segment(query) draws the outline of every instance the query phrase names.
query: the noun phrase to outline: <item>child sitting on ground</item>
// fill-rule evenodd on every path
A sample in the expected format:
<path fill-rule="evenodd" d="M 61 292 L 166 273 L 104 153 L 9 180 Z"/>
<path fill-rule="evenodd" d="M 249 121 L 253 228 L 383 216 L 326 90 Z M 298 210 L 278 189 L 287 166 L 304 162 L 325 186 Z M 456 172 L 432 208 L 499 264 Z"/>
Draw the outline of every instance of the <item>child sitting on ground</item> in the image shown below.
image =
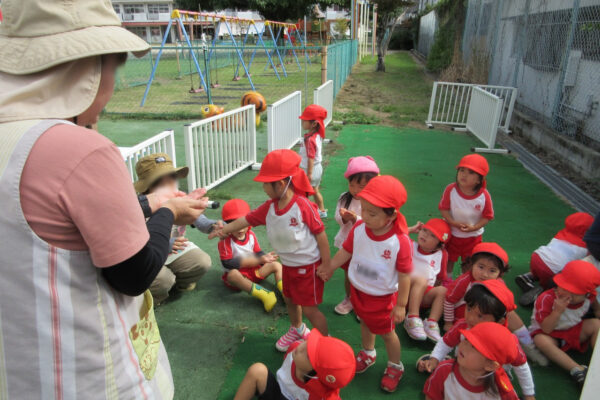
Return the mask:
<path fill-rule="evenodd" d="M 426 400 L 458 399 L 463 400 L 473 399 L 490 400 L 494 399 L 503 400 L 520 400 L 517 395 L 502 365 L 513 363 L 519 355 L 516 338 L 502 325 L 491 322 L 483 322 L 471 329 L 460 331 L 464 338 L 459 345 L 456 359 L 444 361 L 436 369 L 426 382 L 423 391 L 426 396 Z"/>
<path fill-rule="evenodd" d="M 463 157 L 457 166 L 456 181 L 446 187 L 439 205 L 442 216 L 452 228 L 452 235 L 446 246 L 448 253 L 448 267 L 447 271 L 448 279 L 452 279 L 453 266 L 460 256 L 463 263 L 471 254 L 474 247 L 481 242 L 484 228 L 490 220 L 494 218 L 494 212 L 491 197 L 486 188 L 486 177 L 489 171 L 489 166 L 487 160 L 479 154 L 470 154 Z"/>
<path fill-rule="evenodd" d="M 356 195 L 363 189 L 370 180 L 379 174 L 379 169 L 372 157 L 368 156 L 350 157 L 344 176 L 348 181 L 348 190 L 341 195 L 336 206 L 335 217 L 336 222 L 341 226 L 334 240 L 334 244 L 337 249 L 341 249 L 343 244 L 352 228 L 356 222 L 361 220 L 361 210 L 360 201 Z M 353 308 L 349 297 L 350 293 L 350 285 L 347 272 L 348 268 L 348 263 L 340 267 L 344 270 L 345 278 L 344 284 L 346 296 L 333 310 L 340 315 L 345 315 L 351 312 Z"/>
<path fill-rule="evenodd" d="M 530 264 L 530 272 L 516 277 L 515 281 L 520 288 L 524 291 L 519 301 L 522 306 L 531 306 L 534 302 L 536 297 L 545 290 L 552 286 L 552 280 L 553 276 L 561 271 L 568 262 L 584 258 L 588 253 L 583 237 L 592 224 L 595 219 L 590 215 L 583 212 L 577 212 L 566 217 L 564 228 L 558 232 L 548 244 L 540 247 L 532 253 Z M 536 286 L 534 281 L 539 281 L 541 286 Z"/>
<path fill-rule="evenodd" d="M 287 351 L 282 365 L 275 375 L 262 363 L 253 364 L 248 370 L 233 400 L 249 400 L 255 397 L 261 400 L 340 400 L 339 391 L 350 383 L 354 376 L 356 366 L 352 349 L 347 343 L 335 338 L 321 335 L 317 330 L 312 330 L 305 341 L 298 341 L 291 345 Z"/>
<path fill-rule="evenodd" d="M 225 238 L 230 234 L 250 226 L 266 225 L 267 236 L 272 246 L 279 256 L 283 267 L 283 295 L 286 303 L 291 325 L 288 331 L 276 342 L 276 348 L 284 353 L 292 343 L 300 339 L 305 339 L 310 331 L 302 321 L 302 314 L 306 315 L 311 324 L 324 335 L 328 335 L 327 320 L 317 306 L 322 302 L 324 283 L 316 275 L 318 265 L 328 266 L 330 261 L 330 250 L 325 228 L 320 218 L 315 204 L 309 201 L 306 195 L 312 193 L 312 188 L 303 170 L 299 167 L 300 157 L 296 152 L 289 150 L 276 150 L 267 154 L 263 161 L 259 173 L 253 180 L 263 183 L 263 189 L 270 199 L 248 214 L 213 232 L 208 238 L 217 237 Z"/>
<path fill-rule="evenodd" d="M 446 279 L 447 253 L 443 246 L 450 239 L 450 226 L 443 219 L 435 218 L 429 220 L 419 231 L 417 241 L 412 242 L 412 261 L 413 269 L 411 273 L 411 283 L 408 307 L 408 315 L 404 323 L 404 327 L 410 337 L 415 340 L 423 341 L 428 338 L 435 342 L 441 340 L 438 322 L 442 314 L 446 288 L 440 285 Z M 429 316 L 424 323 L 420 316 L 420 308 L 430 308 Z"/>
<path fill-rule="evenodd" d="M 324 206 L 324 201 L 319 189 L 320 184 L 323 172 L 322 163 L 322 144 L 325 137 L 325 125 L 324 121 L 327 117 L 327 111 L 324 107 L 314 104 L 307 106 L 299 118 L 302 120 L 302 129 L 307 131 L 302 140 L 299 152 L 301 159 L 300 167 L 304 170 L 312 186 L 315 201 L 321 218 L 327 218 L 327 211 Z"/>
<path fill-rule="evenodd" d="M 236 290 L 242 290 L 262 301 L 265 311 L 270 312 L 277 302 L 275 293 L 258 284 L 270 275 L 274 274 L 277 287 L 282 292 L 282 266 L 277 260 L 277 255 L 273 252 L 266 254 L 261 250 L 258 240 L 250 227 L 246 227 L 232 233 L 218 244 L 221 261 L 225 271 L 222 276 L 222 280 L 227 286 Z M 250 211 L 250 207 L 243 199 L 233 199 L 226 202 L 222 210 L 222 217 L 225 222 L 230 223 L 237 219 L 246 216 Z"/>
<path fill-rule="evenodd" d="M 329 265 L 323 265 L 319 270 L 319 276 L 324 280 L 328 280 L 336 269 L 349 262 L 348 274 L 351 285 L 351 300 L 356 315 L 360 318 L 361 328 L 362 349 L 356 357 L 357 373 L 362 373 L 375 363 L 376 357 L 375 343 L 376 335 L 381 336 L 385 343 L 388 357 L 387 367 L 381 380 L 380 387 L 385 391 L 394 392 L 405 370 L 401 360 L 401 344 L 394 327 L 405 319 L 410 284 L 411 260 L 411 247 L 406 220 L 399 210 L 406 201 L 407 193 L 402 183 L 392 176 L 379 176 L 372 179 L 358 195 L 361 202 L 362 220 L 354 225 L 346 240 Z"/>
<path fill-rule="evenodd" d="M 500 279 L 509 269 L 507 253 L 498 244 L 490 242 L 482 242 L 475 246 L 471 257 L 467 259 L 465 263 L 467 271 L 455 280 L 448 289 L 444 303 L 444 328 L 446 332 L 451 329 L 454 321 L 464 318 L 465 304 L 464 296 L 474 283 L 492 279 Z M 535 346 L 528 331 L 520 317 L 514 312 L 508 312 L 508 327 L 518 338 L 528 358 L 542 365 L 547 365 L 548 361 Z"/>
<path fill-rule="evenodd" d="M 516 309 L 512 292 L 507 288 L 503 281 L 495 279 L 474 284 L 465 296 L 466 305 L 465 318 L 457 322 L 436 345 L 432 353 L 421 356 L 417 363 L 417 369 L 421 372 L 431 373 L 438 365 L 460 342 L 463 338 L 461 330 L 470 329 L 482 322 L 494 322 L 506 326 L 508 322 L 507 314 Z M 525 400 L 535 400 L 535 395 L 533 379 L 526 356 L 520 346 L 518 356 L 506 369 L 513 368 L 518 379 Z"/>
<path fill-rule="evenodd" d="M 600 284 L 600 272 L 590 263 L 577 259 L 566 264 L 562 271 L 555 275 L 553 279 L 557 287 L 544 292 L 536 299 L 531 320 L 530 331 L 536 346 L 552 361 L 569 372 L 573 379 L 583 386 L 587 372 L 587 366 L 581 365 L 574 361 L 566 352 L 571 349 L 584 353 L 590 343 L 594 347 L 600 327 L 600 306 L 595 298 L 595 290 Z M 583 318 L 592 309 L 596 318 Z"/>

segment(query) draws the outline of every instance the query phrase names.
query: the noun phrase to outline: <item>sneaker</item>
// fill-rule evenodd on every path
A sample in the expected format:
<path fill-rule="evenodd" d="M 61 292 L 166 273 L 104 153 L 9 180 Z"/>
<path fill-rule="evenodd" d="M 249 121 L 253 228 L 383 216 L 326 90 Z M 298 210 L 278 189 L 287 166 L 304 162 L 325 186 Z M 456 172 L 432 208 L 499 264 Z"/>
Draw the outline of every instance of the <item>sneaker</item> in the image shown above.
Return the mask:
<path fill-rule="evenodd" d="M 432 358 L 431 354 L 425 354 L 421 356 L 417 359 L 415 365 L 418 370 L 418 368 L 419 364 L 422 360 L 423 362 L 428 360 Z"/>
<path fill-rule="evenodd" d="M 428 338 L 436 343 L 441 340 L 441 335 L 439 326 L 437 322 L 436 321 L 426 320 L 424 324 L 424 331 L 427 337 Z"/>
<path fill-rule="evenodd" d="M 187 285 L 180 286 L 176 286 L 179 291 L 186 292 L 193 291 L 196 287 L 196 282 L 194 282 Z"/>
<path fill-rule="evenodd" d="M 427 337 L 426 333 L 424 329 L 423 321 L 418 317 L 407 317 L 404 322 L 404 327 L 408 335 L 413 339 L 419 341 L 426 341 Z"/>
<path fill-rule="evenodd" d="M 370 356 L 363 350 L 361 350 L 358 354 L 356 358 L 356 373 L 362 373 L 375 363 L 376 359 L 376 356 Z"/>
<path fill-rule="evenodd" d="M 534 276 L 530 273 L 525 273 L 527 274 L 522 274 L 515 277 L 515 282 L 520 288 L 523 292 L 526 292 L 532 289 L 536 286 L 533 277 Z"/>
<path fill-rule="evenodd" d="M 323 218 L 327 218 L 328 216 L 327 210 L 322 210 L 324 211 L 319 210 L 319 214 L 320 218 L 325 219 Z"/>
<path fill-rule="evenodd" d="M 278 350 L 282 352 L 286 352 L 291 344 L 299 340 L 306 340 L 308 337 L 309 332 L 310 334 L 310 329 L 304 325 L 304 332 L 301 336 L 298 332 L 297 329 L 291 326 L 287 333 L 280 337 L 275 346 Z"/>
<path fill-rule="evenodd" d="M 580 370 L 579 369 L 575 371 L 571 372 L 571 376 L 579 385 L 583 386 L 585 381 L 588 369 L 588 367 L 586 366 L 581 366 L 584 368 Z"/>
<path fill-rule="evenodd" d="M 527 359 L 535 362 L 541 366 L 549 366 L 549 361 L 543 353 L 536 347 L 534 343 L 530 344 L 521 344 L 522 347 L 527 357 Z"/>
<path fill-rule="evenodd" d="M 337 305 L 335 306 L 334 311 L 338 314 L 342 315 L 346 315 L 352 311 L 353 309 L 352 303 L 348 297 L 345 297 L 344 300 Z"/>
<path fill-rule="evenodd" d="M 536 299 L 544 290 L 542 287 L 538 286 L 534 286 L 533 288 L 523 293 L 519 299 L 519 304 L 524 307 L 530 307 L 534 304 Z"/>
<path fill-rule="evenodd" d="M 387 392 L 394 392 L 397 388 L 399 382 L 402 377 L 404 370 L 400 369 L 390 366 L 388 366 L 384 372 L 380 385 L 383 390 Z"/>

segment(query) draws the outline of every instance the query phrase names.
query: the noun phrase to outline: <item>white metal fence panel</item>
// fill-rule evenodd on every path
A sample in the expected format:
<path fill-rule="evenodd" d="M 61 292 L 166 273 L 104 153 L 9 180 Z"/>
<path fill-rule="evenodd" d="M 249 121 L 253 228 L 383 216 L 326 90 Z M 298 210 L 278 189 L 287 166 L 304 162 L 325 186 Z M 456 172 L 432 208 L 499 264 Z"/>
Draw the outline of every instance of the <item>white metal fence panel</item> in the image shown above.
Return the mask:
<path fill-rule="evenodd" d="M 300 116 L 302 112 L 302 104 L 301 91 L 296 91 L 268 106 L 267 111 L 267 121 L 268 127 L 267 131 L 268 141 L 268 152 L 279 149 L 290 149 L 300 141 L 302 137 L 302 130 Z"/>
<path fill-rule="evenodd" d="M 175 167 L 176 165 L 176 157 L 174 135 L 174 130 L 166 130 L 148 139 L 143 141 L 136 145 L 131 147 L 119 147 L 120 150 L 130 174 L 132 181 L 136 181 L 137 177 L 135 170 L 135 165 L 139 159 L 147 155 L 155 153 L 167 153 L 171 158 Z"/>
<path fill-rule="evenodd" d="M 418 41 L 417 50 L 425 56 L 429 56 L 428 55 L 433 44 L 438 25 L 438 19 L 435 10 L 433 10 L 425 15 L 421 17 L 420 21 Z"/>
<path fill-rule="evenodd" d="M 188 192 L 201 187 L 208 189 L 212 188 L 254 164 L 256 160 L 256 140 L 255 109 L 254 105 L 248 105 L 205 119 L 184 126 L 184 131 L 186 158 L 190 171 L 188 177 Z"/>
<path fill-rule="evenodd" d="M 478 138 L 487 145 L 488 149 L 493 149 L 495 146 L 496 135 L 501 114 L 503 101 L 497 96 L 479 87 L 474 87 L 471 92 L 471 98 L 466 125 L 467 130 L 474 134 Z"/>
<path fill-rule="evenodd" d="M 327 117 L 325 121 L 325 127 L 332 121 L 333 110 L 334 96 L 334 87 L 333 80 L 329 80 L 314 90 L 313 99 L 314 104 L 319 105 L 323 107 L 327 110 Z"/>
<path fill-rule="evenodd" d="M 474 87 L 479 87 L 488 92 L 497 96 L 501 99 L 503 104 L 498 127 L 505 133 L 510 133 L 509 127 L 517 95 L 517 89 L 513 87 L 446 82 L 434 82 L 428 116 L 426 123 L 430 127 L 434 124 L 443 124 L 459 126 L 466 126 L 469 106 L 471 99 L 472 92 Z"/>

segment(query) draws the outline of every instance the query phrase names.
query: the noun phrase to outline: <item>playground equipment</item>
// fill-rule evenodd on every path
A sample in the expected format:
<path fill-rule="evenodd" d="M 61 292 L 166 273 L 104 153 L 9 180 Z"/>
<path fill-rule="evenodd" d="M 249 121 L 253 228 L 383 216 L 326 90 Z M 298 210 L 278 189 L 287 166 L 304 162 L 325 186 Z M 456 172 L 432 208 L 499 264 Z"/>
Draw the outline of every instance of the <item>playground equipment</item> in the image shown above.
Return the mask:
<path fill-rule="evenodd" d="M 217 115 L 221 114 L 225 111 L 223 107 L 217 106 L 213 104 L 206 104 L 208 105 L 203 105 L 201 108 L 201 115 L 203 119 L 211 117 Z"/>
<path fill-rule="evenodd" d="M 250 74 L 250 67 L 260 46 L 265 52 L 269 63 L 279 81 L 281 78 L 271 55 L 276 55 L 284 77 L 288 77 L 285 69 L 283 60 L 290 50 L 295 57 L 298 67 L 301 68 L 290 34 L 286 35 L 284 31 L 295 33 L 297 42 L 305 49 L 304 40 L 294 24 L 275 21 L 264 21 L 260 30 L 254 20 L 227 16 L 211 13 L 189 11 L 177 9 L 173 11 L 165 32 L 160 48 L 155 61 L 140 105 L 144 106 L 165 46 L 173 25 L 178 27 L 180 34 L 184 38 L 186 50 L 189 50 L 190 62 L 190 70 L 192 62 L 199 77 L 201 87 L 194 89 L 192 77 L 190 93 L 197 93 L 203 90 L 207 92 L 208 103 L 212 104 L 210 89 L 210 63 L 212 56 L 216 57 L 219 49 L 233 49 L 237 56 L 238 65 L 234 74 L 234 81 L 239 77 L 239 66 L 241 66 L 252 90 L 256 90 Z M 210 47 L 203 47 L 204 55 L 204 69 L 201 68 L 193 46 L 185 27 L 185 23 L 190 21 L 213 22 L 215 29 Z M 249 35 L 256 36 L 257 44 L 254 48 L 251 56 L 247 63 L 244 60 L 243 54 Z M 244 38 L 241 44 L 235 39 L 231 24 L 235 24 L 245 28 Z M 223 27 L 231 43 L 231 46 L 218 46 L 217 41 L 220 34 Z M 277 41 L 282 32 L 284 32 L 284 38 L 291 47 L 286 49 L 282 58 Z M 262 38 L 267 31 L 274 45 L 274 50 L 270 51 Z M 274 34 L 272 27 L 278 28 L 277 39 Z M 306 51 L 304 51 L 307 61 L 310 62 Z"/>
<path fill-rule="evenodd" d="M 267 103 L 264 97 L 259 93 L 255 91 L 249 91 L 244 94 L 241 100 L 241 105 L 242 107 L 253 104 L 255 106 L 256 120 L 256 127 L 260 126 L 260 113 L 261 113 L 267 110 Z"/>

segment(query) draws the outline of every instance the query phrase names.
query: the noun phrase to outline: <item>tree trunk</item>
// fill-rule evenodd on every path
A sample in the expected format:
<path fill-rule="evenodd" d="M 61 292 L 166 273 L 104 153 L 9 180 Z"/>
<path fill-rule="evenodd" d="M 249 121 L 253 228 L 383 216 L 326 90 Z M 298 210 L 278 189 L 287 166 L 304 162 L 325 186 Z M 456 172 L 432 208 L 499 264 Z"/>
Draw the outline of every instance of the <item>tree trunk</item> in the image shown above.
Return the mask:
<path fill-rule="evenodd" d="M 397 14 L 379 14 L 380 19 L 378 24 L 381 28 L 377 30 L 377 57 L 376 72 L 385 72 L 385 65 L 384 60 L 387 53 L 388 46 L 391 39 L 392 34 L 398 19 Z"/>

